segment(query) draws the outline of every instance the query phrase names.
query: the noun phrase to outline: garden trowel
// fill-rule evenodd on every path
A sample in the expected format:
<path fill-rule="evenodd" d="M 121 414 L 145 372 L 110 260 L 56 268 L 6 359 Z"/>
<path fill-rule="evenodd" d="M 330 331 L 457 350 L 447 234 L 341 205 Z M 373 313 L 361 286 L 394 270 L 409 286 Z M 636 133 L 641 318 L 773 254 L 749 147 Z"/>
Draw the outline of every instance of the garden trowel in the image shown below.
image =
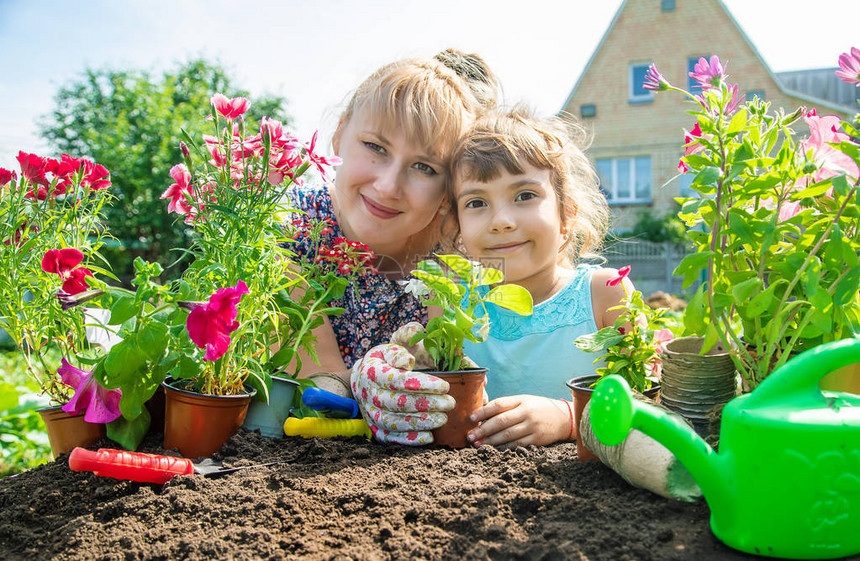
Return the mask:
<path fill-rule="evenodd" d="M 236 467 L 225 467 L 209 458 L 196 463 L 186 458 L 102 448 L 97 451 L 76 447 L 70 454 L 68 462 L 72 471 L 91 471 L 96 475 L 134 481 L 163 484 L 178 475 L 200 474 L 206 476 L 215 476 L 250 468 L 256 468 L 295 461 L 297 457 L 260 464 Z"/>

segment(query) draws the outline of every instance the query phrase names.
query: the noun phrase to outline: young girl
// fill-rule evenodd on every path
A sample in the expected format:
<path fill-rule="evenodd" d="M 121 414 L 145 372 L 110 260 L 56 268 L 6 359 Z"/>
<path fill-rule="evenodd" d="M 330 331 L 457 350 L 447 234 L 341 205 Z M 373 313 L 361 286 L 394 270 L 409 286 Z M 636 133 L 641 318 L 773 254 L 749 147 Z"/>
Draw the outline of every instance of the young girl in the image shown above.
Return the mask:
<path fill-rule="evenodd" d="M 326 323 L 314 332 L 322 371 L 347 385 L 349 367 L 372 346 L 387 341 L 395 329 L 411 320 L 426 323 L 426 309 L 397 283 L 439 244 L 441 236 L 439 211 L 444 197 L 447 169 L 454 144 L 479 115 L 495 106 L 497 79 L 479 56 L 448 50 L 431 59 L 409 59 L 393 62 L 377 70 L 359 86 L 342 115 L 332 141 L 335 154 L 342 159 L 332 186 L 292 189 L 289 201 L 310 218 L 328 220 L 332 225 L 331 238 L 342 237 L 364 243 L 379 257 L 378 274 L 356 279 L 357 291 L 349 287 L 343 299 L 332 304 L 347 309 L 342 315 L 326 319 Z M 304 354 L 302 376 L 313 372 L 313 361 Z M 311 247 L 298 244 L 295 248 L 299 259 L 306 258 Z"/>
<path fill-rule="evenodd" d="M 459 245 L 468 257 L 504 271 L 506 283 L 516 283 L 530 291 L 535 305 L 532 316 L 521 316 L 497 306 L 487 306 L 491 326 L 488 339 L 481 344 L 466 343 L 466 355 L 489 370 L 487 388 L 490 402 L 473 413 L 473 420 L 483 423 L 468 434 L 471 443 L 510 447 L 532 444 L 543 445 L 577 437 L 565 383 L 574 376 L 595 372 L 594 357 L 574 346 L 575 337 L 612 325 L 620 312 L 607 312 L 625 296 L 621 283 L 606 284 L 618 271 L 579 263 L 581 257 L 591 255 L 599 248 L 607 228 L 608 206 L 599 189 L 594 169 L 560 120 L 539 120 L 520 108 L 507 113 L 487 116 L 476 123 L 455 148 L 448 196 L 450 209 L 460 228 Z M 430 442 L 426 427 L 409 415 L 410 424 L 397 415 L 399 402 L 409 405 L 418 398 L 402 382 L 396 392 L 370 391 L 388 399 L 362 407 L 379 425 L 405 435 L 408 444 Z M 410 380 L 403 367 L 411 364 L 390 346 L 374 349 L 367 364 L 382 368 L 393 381 Z M 436 411 L 444 411 L 439 385 L 422 379 L 421 397 L 433 403 Z M 353 371 L 353 386 L 361 388 L 373 386 L 365 381 L 369 367 L 360 363 Z M 430 409 L 428 420 L 439 424 L 439 416 Z M 632 284 L 625 278 L 626 287 L 632 292 Z"/>
<path fill-rule="evenodd" d="M 455 149 L 449 203 L 460 228 L 460 243 L 469 257 L 504 270 L 505 282 L 518 284 L 530 291 L 535 305 L 532 316 L 521 316 L 497 306 L 488 306 L 490 332 L 488 340 L 479 344 L 467 342 L 465 351 L 476 363 L 489 369 L 487 393 L 491 401 L 474 413 L 472 419 L 483 423 L 468 435 L 470 442 L 500 446 L 541 445 L 576 437 L 569 402 L 560 398 L 570 395 L 564 383 L 574 376 L 595 372 L 594 355 L 579 350 L 572 342 L 579 336 L 613 324 L 620 311 L 607 312 L 625 296 L 621 284 L 607 285 L 607 281 L 618 276 L 616 270 L 578 263 L 582 257 L 593 255 L 601 244 L 608 225 L 608 206 L 598 187 L 596 172 L 571 136 L 574 126 L 557 119 L 539 120 L 521 108 L 508 113 L 490 116 L 477 123 Z M 634 289 L 626 278 L 628 290 Z"/>

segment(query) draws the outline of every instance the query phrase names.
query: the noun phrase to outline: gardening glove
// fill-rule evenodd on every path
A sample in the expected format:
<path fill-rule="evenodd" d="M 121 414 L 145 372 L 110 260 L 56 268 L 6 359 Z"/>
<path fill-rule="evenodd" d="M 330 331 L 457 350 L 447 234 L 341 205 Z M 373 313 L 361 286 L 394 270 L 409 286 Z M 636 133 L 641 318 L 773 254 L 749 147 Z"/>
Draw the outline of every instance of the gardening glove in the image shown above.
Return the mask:
<path fill-rule="evenodd" d="M 410 445 L 423 445 L 433 443 L 433 438 L 430 431 L 443 425 L 448 421 L 445 412 L 451 410 L 455 404 L 454 399 L 446 393 L 450 387 L 448 383 L 434 376 L 411 371 L 415 364 L 415 357 L 402 346 L 388 343 L 374 347 L 361 359 L 353 365 L 351 377 L 352 390 L 365 420 L 378 441 Z"/>

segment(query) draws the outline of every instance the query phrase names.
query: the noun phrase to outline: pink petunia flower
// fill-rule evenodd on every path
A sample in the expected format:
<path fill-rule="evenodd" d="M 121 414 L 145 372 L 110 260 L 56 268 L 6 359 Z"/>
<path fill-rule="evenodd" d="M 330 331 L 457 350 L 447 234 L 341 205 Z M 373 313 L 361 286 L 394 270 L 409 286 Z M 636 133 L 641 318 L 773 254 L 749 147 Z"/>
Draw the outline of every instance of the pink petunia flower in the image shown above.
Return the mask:
<path fill-rule="evenodd" d="M 840 69 L 834 73 L 847 83 L 853 83 L 860 88 L 860 48 L 852 47 L 850 52 L 841 54 L 838 60 Z"/>
<path fill-rule="evenodd" d="M 629 275 L 631 268 L 629 265 L 619 268 L 618 271 L 618 275 L 606 281 L 606 286 L 615 286 L 622 282 L 624 278 L 625 278 Z"/>
<path fill-rule="evenodd" d="M 250 105 L 249 100 L 243 97 L 229 98 L 220 93 L 217 93 L 211 97 L 211 103 L 219 113 L 228 119 L 233 119 L 242 115 L 247 111 Z"/>
<path fill-rule="evenodd" d="M 855 180 L 860 176 L 860 172 L 857 165 L 850 156 L 832 147 L 827 143 L 839 143 L 850 139 L 849 135 L 836 129 L 840 126 L 840 119 L 835 116 L 829 116 L 819 117 L 814 109 L 805 115 L 804 120 L 810 128 L 810 137 L 803 142 L 803 149 L 811 152 L 811 158 L 818 167 L 813 176 L 815 181 L 819 181 L 844 174 Z"/>
<path fill-rule="evenodd" d="M 727 76 L 724 65 L 722 64 L 717 55 L 713 55 L 709 60 L 701 57 L 695 66 L 694 71 L 687 74 L 699 83 L 703 89 L 717 88 Z"/>
<path fill-rule="evenodd" d="M 120 389 L 107 390 L 99 384 L 90 371 L 82 370 L 71 366 L 63 356 L 58 373 L 65 384 L 77 390 L 70 401 L 63 406 L 62 410 L 73 415 L 77 415 L 85 411 L 84 420 L 90 423 L 108 423 L 118 418 L 121 414 L 119 407 L 122 394 Z"/>
<path fill-rule="evenodd" d="M 235 319 L 238 313 L 237 305 L 243 294 L 248 294 L 249 290 L 243 281 L 239 281 L 235 287 L 228 287 L 219 289 L 209 298 L 209 302 L 199 306 L 192 310 L 187 319 L 186 325 L 190 338 L 199 348 L 206 348 L 205 360 L 213 361 L 218 359 L 226 352 L 231 340 L 230 335 L 239 325 Z"/>

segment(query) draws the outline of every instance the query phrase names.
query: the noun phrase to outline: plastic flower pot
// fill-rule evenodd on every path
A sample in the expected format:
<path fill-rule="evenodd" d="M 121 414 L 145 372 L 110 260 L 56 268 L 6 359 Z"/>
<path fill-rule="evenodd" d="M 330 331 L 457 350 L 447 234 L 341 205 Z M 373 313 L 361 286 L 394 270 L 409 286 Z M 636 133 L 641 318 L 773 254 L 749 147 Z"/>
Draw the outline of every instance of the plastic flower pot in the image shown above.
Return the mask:
<path fill-rule="evenodd" d="M 84 413 L 77 415 L 72 415 L 62 410 L 61 406 L 54 406 L 37 410 L 46 426 L 52 452 L 52 456 L 55 460 L 59 455 L 69 452 L 76 447 L 85 447 L 92 446 L 105 437 L 105 425 L 101 423 L 89 423 L 84 420 Z"/>
<path fill-rule="evenodd" d="M 736 395 L 736 368 L 729 354 L 719 346 L 715 346 L 704 355 L 700 354 L 704 338 L 698 337 L 683 337 L 667 343 L 662 359 L 662 368 L 660 402 L 663 406 L 687 419 L 699 435 L 713 446 L 718 442 L 722 407 Z"/>
<path fill-rule="evenodd" d="M 273 376 L 270 390 L 268 404 L 258 396 L 250 402 L 243 426 L 249 430 L 259 430 L 262 436 L 269 438 L 278 438 L 284 436 L 284 424 L 290 413 L 296 389 L 300 384 L 296 381 L 288 378 Z"/>
<path fill-rule="evenodd" d="M 448 420 L 445 425 L 433 431 L 434 445 L 455 448 L 463 448 L 468 446 L 467 432 L 479 425 L 469 419 L 469 415 L 483 405 L 484 389 L 487 371 L 486 367 L 452 372 L 425 372 L 447 381 L 450 386 L 448 394 L 452 396 L 456 402 L 455 408 L 447 412 Z"/>
<path fill-rule="evenodd" d="M 162 384 L 165 389 L 165 416 L 164 449 L 177 448 L 185 458 L 197 458 L 208 456 L 217 451 L 244 422 L 250 400 L 256 394 L 256 390 L 246 386 L 244 394 L 223 396 L 202 394 L 184 389 L 185 381 L 168 379 Z"/>
<path fill-rule="evenodd" d="M 590 450 L 586 447 L 580 434 L 580 426 L 584 408 L 589 401 L 594 390 L 591 386 L 600 379 L 600 375 L 592 374 L 572 378 L 566 384 L 571 391 L 573 402 L 573 407 L 574 425 L 576 428 L 576 435 L 577 457 L 581 462 L 600 461 L 598 457 Z"/>

